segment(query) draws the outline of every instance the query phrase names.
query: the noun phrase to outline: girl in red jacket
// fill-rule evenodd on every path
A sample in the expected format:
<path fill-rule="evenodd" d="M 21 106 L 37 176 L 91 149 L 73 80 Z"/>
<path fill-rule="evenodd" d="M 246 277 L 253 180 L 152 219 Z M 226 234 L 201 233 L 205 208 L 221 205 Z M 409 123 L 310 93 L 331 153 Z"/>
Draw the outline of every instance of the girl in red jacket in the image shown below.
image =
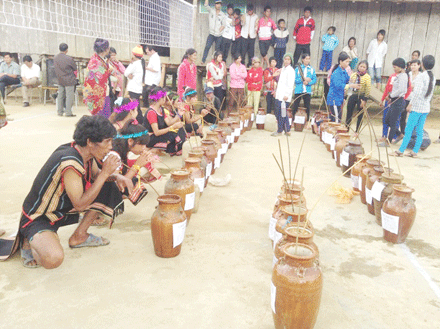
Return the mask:
<path fill-rule="evenodd" d="M 246 80 L 248 92 L 247 93 L 248 97 L 247 101 L 247 105 L 253 106 L 255 114 L 256 116 L 259 106 L 261 92 L 263 85 L 263 70 L 260 64 L 260 60 L 257 56 L 252 59 L 252 68 L 248 71 Z"/>

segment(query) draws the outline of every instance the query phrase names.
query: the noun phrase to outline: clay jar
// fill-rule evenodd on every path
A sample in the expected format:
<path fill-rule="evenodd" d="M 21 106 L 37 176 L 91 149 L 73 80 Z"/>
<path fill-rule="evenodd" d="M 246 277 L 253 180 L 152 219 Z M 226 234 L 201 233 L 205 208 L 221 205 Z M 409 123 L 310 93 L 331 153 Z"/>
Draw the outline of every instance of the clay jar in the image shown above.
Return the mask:
<path fill-rule="evenodd" d="M 346 147 L 350 139 L 350 134 L 346 133 L 340 133 L 336 135 L 336 143 L 334 147 L 334 151 L 333 152 L 335 161 L 337 166 L 340 167 L 340 155 L 345 147 Z"/>
<path fill-rule="evenodd" d="M 308 221 L 306 226 L 302 223 L 293 223 L 289 224 L 284 228 L 277 227 L 277 229 L 281 229 L 280 233 L 284 236 L 278 241 L 274 247 L 274 251 L 273 266 L 283 255 L 281 251 L 282 246 L 288 243 L 299 243 L 308 245 L 314 249 L 317 254 L 317 258 L 319 258 L 319 251 L 317 245 L 313 241 L 314 233 L 314 229 L 311 223 Z"/>
<path fill-rule="evenodd" d="M 370 214 L 374 215 L 374 207 L 372 193 L 372 189 L 373 185 L 380 177 L 384 172 L 384 170 L 382 166 L 376 166 L 371 170 L 370 170 L 367 176 L 365 188 L 366 201 L 367 205 L 368 211 Z"/>
<path fill-rule="evenodd" d="M 188 223 L 189 222 L 195 203 L 195 191 L 194 182 L 189 178 L 190 172 L 186 170 L 181 169 L 171 171 L 171 176 L 165 185 L 165 194 L 175 194 L 181 197 L 181 201 L 182 207 L 186 215 Z"/>
<path fill-rule="evenodd" d="M 318 122 L 322 117 L 322 111 L 318 110 L 316 110 L 312 118 L 311 125 L 312 132 L 313 134 L 317 134 L 317 131 L 315 131 L 315 128 L 313 123 Z"/>
<path fill-rule="evenodd" d="M 248 131 L 251 130 L 251 116 L 250 112 L 248 108 L 240 108 L 239 111 L 240 115 L 243 116 L 244 123 L 243 128 L 244 131 Z"/>
<path fill-rule="evenodd" d="M 307 115 L 306 108 L 300 107 L 299 106 L 298 110 L 295 115 L 294 122 L 294 131 L 301 132 L 302 132 L 306 124 L 307 120 Z"/>
<path fill-rule="evenodd" d="M 259 130 L 264 130 L 264 126 L 266 114 L 266 110 L 263 108 L 259 108 L 257 114 L 255 121 L 256 121 L 256 128 Z"/>
<path fill-rule="evenodd" d="M 385 201 L 383 205 L 381 214 L 382 220 L 383 236 L 385 240 L 394 243 L 404 243 L 414 222 L 416 214 L 415 200 L 411 196 L 414 191 L 414 189 L 405 185 L 397 184 L 393 186 L 393 192 Z"/>
<path fill-rule="evenodd" d="M 211 171 L 209 174 L 209 176 L 215 173 L 214 162 L 217 156 L 217 150 L 215 147 L 215 142 L 212 140 L 202 140 L 202 145 L 206 147 L 206 149 L 205 154 L 211 164 L 211 165 L 208 163 L 208 170 L 211 167 Z"/>
<path fill-rule="evenodd" d="M 360 141 L 358 140 L 354 140 L 356 141 L 349 141 L 348 144 L 343 150 L 340 155 L 340 160 L 341 168 L 342 172 L 348 171 L 343 175 L 346 177 L 350 177 L 352 171 L 348 170 L 355 163 L 356 155 L 359 154 L 363 154 L 364 150 Z"/>
<path fill-rule="evenodd" d="M 234 143 L 238 142 L 240 135 L 240 122 L 238 121 L 232 121 L 232 125 L 231 127 L 233 131 L 234 141 Z"/>
<path fill-rule="evenodd" d="M 308 245 L 302 244 L 287 243 L 281 249 L 283 256 L 275 265 L 272 276 L 271 289 L 271 303 L 273 318 L 276 329 L 294 328 L 309 329 L 313 328 L 317 319 L 321 299 L 323 283 L 323 278 L 316 251 Z"/>
<path fill-rule="evenodd" d="M 274 241 L 275 227 L 277 222 L 280 217 L 282 216 L 281 207 L 286 206 L 292 205 L 292 204 L 297 206 L 299 203 L 300 197 L 296 195 L 284 194 L 280 194 L 277 198 L 269 225 L 269 238 Z"/>
<path fill-rule="evenodd" d="M 367 176 L 370 170 L 372 170 L 375 166 L 379 166 L 383 164 L 383 163 L 376 159 L 370 159 L 366 161 L 366 165 L 362 169 L 359 176 L 359 186 L 361 201 L 363 204 L 367 204 L 366 201 L 366 195 L 365 188 L 366 184 Z"/>
<path fill-rule="evenodd" d="M 186 216 L 181 205 L 181 199 L 178 195 L 166 194 L 159 197 L 158 198 L 159 205 L 153 214 L 151 221 L 151 230 L 155 254 L 160 257 L 168 258 L 178 256 L 181 250 L 181 247 L 185 233 L 186 225 Z"/>
<path fill-rule="evenodd" d="M 185 169 L 190 172 L 190 176 L 188 177 L 193 180 L 194 184 L 198 186 L 200 193 L 201 196 L 202 194 L 204 189 L 205 183 L 205 176 L 202 169 L 200 165 L 201 161 L 201 159 L 195 158 L 187 158 L 185 161 L 185 165 L 183 169 Z"/>
<path fill-rule="evenodd" d="M 386 199 L 392 194 L 393 190 L 393 186 L 396 184 L 401 184 L 403 180 L 403 176 L 395 173 L 386 172 L 380 177 L 379 181 L 384 187 L 380 195 L 380 199 L 379 201 L 375 198 L 373 198 L 374 208 L 376 219 L 376 221 L 381 227 L 382 223 L 381 218 L 381 214 L 382 206 Z M 375 184 L 378 184 L 377 181 Z M 374 190 L 374 184 L 373 188 Z"/>
<path fill-rule="evenodd" d="M 229 149 L 231 148 L 234 141 L 233 139 L 232 133 L 233 131 L 231 127 L 232 123 L 231 122 L 221 121 L 219 123 L 220 130 L 221 128 L 223 131 L 223 133 L 228 143 L 228 147 Z"/>
<path fill-rule="evenodd" d="M 220 141 L 221 145 L 220 153 L 221 155 L 221 162 L 223 162 L 224 158 L 225 155 L 228 149 L 228 143 L 225 137 L 224 133 L 222 129 L 216 128 L 218 129 L 214 129 L 214 132 L 217 133 L 219 141 Z"/>
<path fill-rule="evenodd" d="M 328 152 L 329 151 L 330 153 L 330 146 L 333 133 L 334 132 L 337 130 L 333 128 L 340 126 L 340 123 L 333 122 L 329 122 L 323 133 L 323 134 L 322 138 Z"/>
<path fill-rule="evenodd" d="M 193 155 L 200 158 L 200 153 L 198 152 L 202 152 L 201 159 L 201 166 L 203 170 L 204 168 L 205 180 L 205 186 L 204 186 L 206 189 L 212 170 L 213 166 L 213 162 L 206 156 L 207 149 L 208 148 L 204 146 L 201 146 L 193 148 L 193 150 L 188 153 L 190 158 L 191 156 L 192 158 L 191 154 L 194 150 L 195 153 L 197 153 Z M 203 168 L 204 164 L 206 164 L 205 167 L 204 166 Z"/>
<path fill-rule="evenodd" d="M 303 206 L 287 205 L 279 208 L 280 214 L 277 219 L 275 227 L 274 238 L 274 245 L 282 238 L 282 234 L 280 233 L 284 227 L 291 223 L 305 222 L 308 210 Z"/>
<path fill-rule="evenodd" d="M 324 118 L 321 123 L 319 127 L 319 131 L 320 141 L 324 142 L 323 139 L 323 137 L 324 131 L 330 122 L 330 119 L 326 118 Z"/>
<path fill-rule="evenodd" d="M 357 154 L 355 164 L 351 171 L 351 177 L 353 190 L 358 192 L 360 191 L 359 180 L 359 176 L 361 171 L 366 165 L 366 161 L 370 159 L 370 156 L 368 155 L 361 154 Z"/>
<path fill-rule="evenodd" d="M 301 202 L 305 207 L 306 203 L 306 200 L 304 195 L 304 191 L 305 189 L 303 186 L 302 189 L 300 183 L 296 181 L 295 183 L 287 183 L 289 184 L 283 183 L 280 193 L 283 194 L 289 194 L 296 195 L 300 197 L 301 197 Z"/>

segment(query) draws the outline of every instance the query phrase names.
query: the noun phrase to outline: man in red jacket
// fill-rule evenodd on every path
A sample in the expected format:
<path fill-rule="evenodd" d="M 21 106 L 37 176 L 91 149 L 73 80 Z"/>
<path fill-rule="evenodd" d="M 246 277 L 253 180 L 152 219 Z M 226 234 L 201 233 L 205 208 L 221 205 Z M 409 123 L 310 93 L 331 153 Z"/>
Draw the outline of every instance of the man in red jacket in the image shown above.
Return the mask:
<path fill-rule="evenodd" d="M 296 46 L 294 54 L 294 61 L 292 64 L 294 67 L 297 63 L 302 53 L 310 54 L 310 43 L 313 38 L 315 30 L 315 22 L 311 16 L 312 8 L 307 5 L 304 9 L 304 14 L 296 23 L 293 33 L 293 37 L 296 41 Z"/>

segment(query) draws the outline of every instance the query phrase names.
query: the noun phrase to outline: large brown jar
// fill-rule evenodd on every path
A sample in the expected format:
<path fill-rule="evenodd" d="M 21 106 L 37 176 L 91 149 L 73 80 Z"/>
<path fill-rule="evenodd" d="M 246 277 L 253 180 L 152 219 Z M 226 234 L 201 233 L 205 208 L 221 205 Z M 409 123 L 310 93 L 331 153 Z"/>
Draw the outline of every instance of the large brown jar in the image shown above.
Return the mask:
<path fill-rule="evenodd" d="M 375 210 L 376 221 L 380 226 L 382 225 L 381 216 L 382 205 L 388 197 L 392 194 L 393 190 L 393 186 L 396 184 L 401 184 L 403 180 L 403 176 L 395 173 L 386 172 L 382 174 L 382 175 L 378 181 L 374 184 L 372 190 L 373 194 L 374 212 Z M 380 184 L 381 186 L 375 186 Z"/>
<path fill-rule="evenodd" d="M 302 185 L 297 181 L 293 183 L 288 182 L 290 183 L 283 182 L 281 189 L 280 194 L 289 194 L 296 195 L 301 197 L 301 201 L 304 206 L 306 205 L 306 199 L 304 195 L 304 192 L 305 188 L 300 186 Z"/>
<path fill-rule="evenodd" d="M 237 143 L 241 134 L 240 131 L 240 122 L 236 120 L 234 121 L 232 121 L 232 125 L 231 127 L 233 131 L 234 141 L 234 143 Z"/>
<path fill-rule="evenodd" d="M 340 159 L 341 169 L 344 174 L 345 177 L 350 177 L 351 173 L 351 170 L 347 170 L 355 163 L 357 153 L 358 154 L 363 154 L 364 150 L 360 141 L 358 140 L 352 141 L 350 140 L 347 145 L 343 150 L 340 155 Z"/>
<path fill-rule="evenodd" d="M 231 148 L 233 143 L 234 143 L 234 138 L 232 135 L 233 132 L 231 127 L 233 123 L 225 121 L 220 121 L 219 124 L 220 129 L 222 129 L 226 140 L 227 140 L 229 150 Z"/>
<path fill-rule="evenodd" d="M 184 237 L 187 222 L 186 217 L 181 205 L 181 199 L 178 195 L 166 194 L 158 198 L 159 205 L 153 214 L 151 221 L 151 230 L 155 254 L 160 257 L 169 258 L 179 255 Z"/>
<path fill-rule="evenodd" d="M 381 176 L 384 172 L 384 168 L 381 166 L 376 166 L 371 170 L 370 170 L 367 176 L 365 188 L 365 193 L 368 212 L 373 215 L 374 215 L 374 208 L 372 192 L 372 188 L 375 182 L 378 181 Z"/>
<path fill-rule="evenodd" d="M 411 198 L 414 189 L 405 185 L 397 184 L 393 186 L 393 192 L 385 201 L 382 207 L 381 217 L 382 219 L 382 226 L 385 240 L 394 243 L 404 243 L 414 222 L 416 214 L 415 200 Z"/>
<path fill-rule="evenodd" d="M 221 162 L 223 162 L 225 154 L 227 153 L 228 147 L 228 143 L 225 137 L 226 135 L 224 134 L 222 129 L 216 128 L 218 129 L 214 129 L 214 132 L 216 132 L 218 136 L 218 138 L 221 144 L 221 147 L 219 151 L 218 151 L 221 156 Z"/>
<path fill-rule="evenodd" d="M 185 160 L 185 164 L 184 169 L 188 170 L 190 173 L 190 179 L 192 179 L 194 183 L 199 189 L 200 195 L 202 195 L 204 189 L 205 183 L 205 176 L 202 169 L 200 165 L 201 161 L 200 159 L 194 158 L 188 158 Z"/>
<path fill-rule="evenodd" d="M 271 289 L 271 305 L 274 322 L 276 329 L 296 328 L 301 329 L 312 329 L 316 322 L 319 310 L 321 299 L 323 283 L 323 278 L 316 251 L 308 245 L 302 244 L 287 243 L 280 249 L 284 255 L 275 265 L 272 276 Z"/>
<path fill-rule="evenodd" d="M 305 222 L 307 218 L 307 214 L 308 210 L 304 206 L 300 205 L 299 206 L 293 205 L 287 205 L 279 208 L 280 212 L 280 216 L 277 216 L 277 221 L 275 226 L 274 239 L 274 245 L 282 238 L 281 229 L 285 228 L 288 225 L 292 223 Z"/>
<path fill-rule="evenodd" d="M 330 119 L 328 118 L 324 118 L 319 127 L 319 133 L 320 141 L 324 142 L 323 137 L 324 132 L 326 128 L 330 122 Z"/>
<path fill-rule="evenodd" d="M 363 204 L 367 204 L 366 199 L 366 193 L 365 188 L 368 174 L 375 166 L 379 166 L 383 165 L 383 163 L 376 159 L 370 159 L 366 161 L 366 164 L 362 169 L 359 176 L 359 186 L 361 201 Z"/>
<path fill-rule="evenodd" d="M 263 108 L 259 108 L 258 112 L 257 113 L 255 121 L 256 123 L 256 128 L 259 130 L 264 130 L 264 126 L 266 115 L 266 110 Z"/>
<path fill-rule="evenodd" d="M 347 145 L 350 139 L 350 134 L 346 133 L 340 133 L 336 135 L 335 140 L 336 138 L 336 143 L 334 147 L 333 153 L 335 161 L 337 166 L 340 167 L 340 155 L 343 150 Z"/>
<path fill-rule="evenodd" d="M 282 194 L 278 195 L 277 200 L 275 204 L 273 213 L 269 223 L 269 238 L 274 241 L 275 227 L 278 220 L 282 215 L 281 208 L 284 206 L 295 205 L 299 205 L 299 203 L 300 197 L 296 195 L 286 194 Z"/>
<path fill-rule="evenodd" d="M 195 203 L 195 191 L 194 182 L 189 178 L 190 172 L 186 170 L 181 169 L 171 171 L 171 176 L 165 185 L 165 194 L 175 194 L 180 196 L 181 200 L 182 208 L 184 209 L 188 222 L 189 222 Z"/>
<path fill-rule="evenodd" d="M 194 147 L 192 151 L 197 152 L 202 152 L 202 156 L 200 157 L 200 153 L 197 153 L 196 157 L 199 157 L 202 159 L 201 164 L 202 169 L 204 168 L 205 180 L 205 187 L 206 189 L 212 170 L 213 166 L 213 162 L 206 156 L 207 147 L 203 146 L 198 146 L 200 147 Z M 191 150 L 189 153 L 188 152 L 190 158 L 191 157 Z M 206 163 L 205 168 L 204 166 L 203 168 L 205 162 Z"/>
<path fill-rule="evenodd" d="M 326 126 L 323 129 L 322 140 L 328 151 L 330 151 L 330 146 L 332 135 L 331 130 L 335 127 L 340 125 L 339 123 L 333 122 L 328 122 Z"/>
<path fill-rule="evenodd" d="M 210 168 L 211 170 L 211 172 L 209 174 L 209 176 L 215 173 L 215 169 L 214 162 L 217 156 L 217 151 L 215 147 L 215 142 L 212 140 L 202 140 L 202 145 L 206 147 L 205 155 L 206 155 L 209 160 L 211 164 L 211 166 L 208 162 L 208 172 Z"/>
<path fill-rule="evenodd" d="M 294 127 L 294 131 L 301 132 L 302 132 L 307 122 L 307 113 L 305 108 L 301 107 L 299 107 L 297 113 L 296 111 L 293 123 Z"/>
<path fill-rule="evenodd" d="M 359 180 L 360 173 L 362 169 L 366 166 L 366 161 L 370 159 L 370 155 L 359 154 L 357 156 L 356 154 L 356 159 L 355 164 L 351 171 L 351 177 L 353 190 L 358 192 L 360 191 Z"/>

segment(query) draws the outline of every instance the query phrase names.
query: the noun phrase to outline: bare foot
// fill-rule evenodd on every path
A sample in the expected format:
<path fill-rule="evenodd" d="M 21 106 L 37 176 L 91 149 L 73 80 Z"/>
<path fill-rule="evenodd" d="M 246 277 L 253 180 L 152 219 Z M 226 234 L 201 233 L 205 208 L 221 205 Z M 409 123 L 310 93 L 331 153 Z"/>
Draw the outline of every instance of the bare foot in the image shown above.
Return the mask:
<path fill-rule="evenodd" d="M 98 216 L 92 221 L 91 226 L 101 226 L 106 225 L 109 221 L 105 218 L 102 216 L 100 215 Z"/>
<path fill-rule="evenodd" d="M 25 263 L 25 258 L 23 258 L 23 261 L 26 267 L 37 267 L 38 265 L 35 259 L 32 260 Z M 28 240 L 26 239 L 24 239 L 23 242 L 21 249 L 24 250 L 31 250 L 31 248 Z"/>

